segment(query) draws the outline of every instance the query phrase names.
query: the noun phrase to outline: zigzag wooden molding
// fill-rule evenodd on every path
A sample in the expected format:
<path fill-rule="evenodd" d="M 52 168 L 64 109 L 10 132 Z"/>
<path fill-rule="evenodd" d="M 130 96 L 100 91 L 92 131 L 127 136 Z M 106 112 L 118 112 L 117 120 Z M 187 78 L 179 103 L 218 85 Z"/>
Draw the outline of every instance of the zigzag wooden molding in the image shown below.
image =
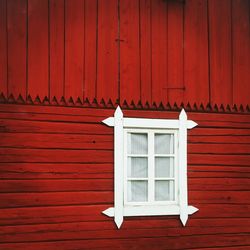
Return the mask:
<path fill-rule="evenodd" d="M 96 108 L 107 108 L 114 109 L 118 105 L 120 105 L 122 109 L 151 110 L 164 111 L 180 111 L 183 107 L 186 111 L 199 112 L 204 112 L 227 113 L 250 113 L 250 109 L 249 105 L 244 106 L 242 105 L 222 105 L 212 105 L 209 103 L 205 105 L 201 103 L 200 105 L 187 103 L 188 104 L 181 103 L 179 104 L 175 103 L 171 104 L 168 102 L 165 104 L 161 102 L 157 103 L 155 102 L 151 103 L 147 101 L 145 102 L 140 101 L 136 102 L 132 100 L 130 103 L 125 100 L 121 101 L 117 99 L 115 101 L 110 99 L 108 100 L 94 98 L 91 100 L 88 98 L 82 98 L 78 97 L 76 98 L 70 97 L 67 99 L 64 97 L 59 98 L 55 97 L 49 98 L 46 96 L 42 98 L 37 95 L 35 98 L 28 95 L 25 99 L 21 94 L 16 97 L 11 93 L 7 98 L 2 92 L 0 95 L 0 103 L 5 104 L 15 104 L 34 105 L 57 106 L 81 107 Z"/>

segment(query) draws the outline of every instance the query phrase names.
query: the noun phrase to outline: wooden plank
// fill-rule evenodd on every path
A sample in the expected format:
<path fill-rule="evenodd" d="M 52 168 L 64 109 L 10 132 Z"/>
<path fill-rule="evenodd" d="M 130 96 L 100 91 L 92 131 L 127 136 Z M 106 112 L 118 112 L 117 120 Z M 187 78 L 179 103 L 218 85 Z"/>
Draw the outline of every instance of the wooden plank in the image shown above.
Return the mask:
<path fill-rule="evenodd" d="M 114 222 L 112 223 L 111 219 L 100 213 L 107 207 L 106 203 L 105 205 L 88 205 L 66 206 L 31 207 L 25 208 L 14 208 L 16 209 L 9 208 L 1 209 L 0 218 L 1 225 L 23 225 L 36 224 L 76 222 L 87 222 L 89 227 L 99 221 L 106 221 L 110 222 L 106 226 L 110 225 L 115 228 Z M 248 216 L 250 205 L 234 205 L 224 204 L 220 206 L 217 204 L 199 204 L 200 212 L 193 215 L 191 220 L 189 220 L 189 226 L 192 227 L 206 225 L 209 227 L 219 226 L 246 225 L 249 220 Z M 124 223 L 122 229 L 139 228 L 139 229 L 146 228 L 165 228 L 178 227 L 181 225 L 177 217 L 160 216 L 158 217 L 144 217 L 140 220 L 137 218 L 126 218 Z"/>
<path fill-rule="evenodd" d="M 226 135 L 224 136 L 189 136 L 188 141 L 188 143 L 204 143 L 202 142 L 211 143 L 225 143 L 242 144 L 249 144 L 250 140 L 250 136 L 236 136 Z"/>
<path fill-rule="evenodd" d="M 5 95 L 7 95 L 7 50 L 8 52 L 7 47 L 7 0 L 0 0 L 0 92 L 1 92 Z"/>
<path fill-rule="evenodd" d="M 108 0 L 110 1 L 102 0 L 98 0 L 98 24 L 97 65 L 97 96 L 98 100 L 104 99 L 107 100 L 110 98 L 114 101 L 118 98 L 118 35 L 118 0 Z"/>
<path fill-rule="evenodd" d="M 120 2 L 120 58 L 120 97 L 121 101 L 126 100 L 129 104 L 132 100 L 136 102 L 141 98 L 140 88 L 140 64 L 139 31 L 139 0 L 125 0 Z"/>
<path fill-rule="evenodd" d="M 113 179 L 113 163 L 92 163 L 94 162 L 88 163 L 79 163 L 81 164 L 73 163 L 69 163 L 65 162 L 63 163 L 0 163 L 0 178 L 3 179 L 18 179 L 16 180 L 23 179 L 32 180 L 32 179 L 36 180 L 43 179 L 61 179 L 65 178 L 70 179 Z"/>
<path fill-rule="evenodd" d="M 249 74 L 250 56 L 249 58 L 250 52 L 250 24 L 249 20 L 250 12 L 250 2 L 245 0 L 236 0 L 232 2 L 232 39 L 233 49 L 232 47 L 233 55 L 233 102 L 239 105 L 249 105 L 249 91 L 250 93 L 249 84 L 250 79 Z"/>
<path fill-rule="evenodd" d="M 60 226 L 56 224 L 31 225 L 17 226 L 8 226 L 4 228 L 4 233 L 1 235 L 3 239 L 2 242 L 20 242 L 31 241 L 31 242 L 44 240 L 49 241 L 55 240 L 74 239 L 98 239 L 113 238 L 126 239 L 128 236 L 130 239 L 143 238 L 148 237 L 149 229 L 143 229 L 145 228 L 139 230 L 131 228 L 128 230 L 124 230 L 119 233 L 119 236 L 115 236 L 117 230 L 106 225 L 109 223 L 101 223 L 104 225 L 102 227 L 100 222 L 99 225 L 104 230 L 94 230 L 92 225 L 87 225 L 84 223 L 78 222 L 80 223 L 70 223 L 60 224 Z M 156 240 L 161 237 L 165 237 L 190 236 L 194 235 L 199 236 L 199 235 L 218 234 L 249 233 L 249 227 L 245 226 L 240 227 L 201 227 L 191 227 L 187 230 L 183 231 L 182 228 L 168 228 L 168 231 L 157 228 L 151 230 L 150 236 Z M 29 235 L 31 237 L 26 237 Z"/>
<path fill-rule="evenodd" d="M 97 45 L 97 0 L 85 0 L 85 44 L 85 49 L 84 47 L 85 53 L 85 59 L 84 63 L 85 67 L 84 90 L 84 97 L 88 97 L 91 101 L 96 95 L 97 73 L 97 49 L 96 51 Z"/>
<path fill-rule="evenodd" d="M 19 163 L 23 162 L 52 163 L 52 162 L 59 163 L 93 163 L 113 163 L 113 151 L 101 150 L 71 150 L 67 149 L 63 150 L 55 149 L 56 150 L 36 149 L 12 149 L 2 148 L 0 154 L 0 162 L 15 162 Z"/>
<path fill-rule="evenodd" d="M 84 29 L 85 25 L 84 18 L 84 0 L 73 0 L 75 1 L 66 0 L 65 3 L 65 95 L 67 99 L 71 96 L 75 98 L 78 96 L 82 97 L 83 93 L 84 71 L 84 43 L 85 39 L 84 34 Z"/>
<path fill-rule="evenodd" d="M 208 37 L 207 26 L 208 28 L 207 19 L 207 0 L 192 0 L 185 3 L 184 38 L 185 42 L 184 53 L 184 80 L 185 86 L 184 99 L 185 103 L 194 103 L 194 102 L 198 104 L 203 103 L 205 104 L 209 102 L 209 79 L 208 62 L 209 64 L 208 55 Z"/>
<path fill-rule="evenodd" d="M 109 204 L 113 202 L 113 193 L 109 191 L 110 192 L 104 191 L 102 192 L 98 191 L 98 192 L 94 191 L 90 192 L 86 191 L 87 192 L 59 192 L 37 193 L 24 193 L 4 194 L 0 194 L 1 201 L 0 208 L 5 208 L 28 207 L 44 206 L 65 205 L 83 205 L 104 204 Z"/>
<path fill-rule="evenodd" d="M 233 101 L 232 96 L 233 91 L 232 86 L 232 48 L 231 19 L 231 1 L 223 0 L 219 1 L 213 0 L 208 1 L 209 21 L 209 30 L 210 64 L 210 99 L 212 103 L 222 104 L 220 103 L 228 104 L 232 104 Z"/>
<path fill-rule="evenodd" d="M 49 88 L 49 51 L 48 30 L 49 27 L 48 22 L 48 1 L 33 0 L 29 0 L 28 5 L 28 94 L 35 98 L 38 94 L 43 100 L 44 96 L 48 96 Z"/>
<path fill-rule="evenodd" d="M 236 155 L 238 156 L 232 155 L 213 155 L 211 158 L 211 155 L 207 154 L 189 154 L 188 157 L 188 163 L 192 165 L 193 164 L 197 164 L 210 165 L 214 164 L 223 165 L 249 166 L 250 158 L 250 156 L 248 155 Z"/>
<path fill-rule="evenodd" d="M 50 42 L 49 52 L 50 60 L 50 68 L 49 72 L 50 82 L 49 88 L 50 98 L 57 97 L 60 101 L 60 97 L 64 95 L 64 62 L 65 64 L 64 51 L 65 47 L 64 40 L 64 8 L 65 8 L 64 4 L 64 0 L 51 0 L 49 3 L 49 22 L 50 28 L 49 26 Z"/>
<path fill-rule="evenodd" d="M 165 103 L 168 101 L 168 94 L 167 90 L 168 84 L 168 73 L 169 69 L 168 60 L 168 44 L 169 40 L 172 35 L 173 34 L 169 35 L 168 30 L 168 3 L 165 1 L 158 0 L 156 1 L 152 1 L 152 14 L 151 18 L 152 32 L 151 36 L 152 36 L 152 79 L 152 100 L 158 103 L 162 102 Z"/>
<path fill-rule="evenodd" d="M 27 78 L 26 71 L 27 39 L 27 0 L 16 1 L 18 0 L 11 0 L 7 2 L 7 6 L 8 14 L 7 12 L 8 20 L 8 94 L 12 94 L 17 97 L 20 93 L 25 99 L 26 95 L 26 90 Z"/>
<path fill-rule="evenodd" d="M 242 178 L 238 179 L 234 178 L 206 178 L 205 182 L 203 179 L 197 178 L 191 178 L 193 179 L 189 179 L 189 190 L 192 191 L 203 191 L 201 190 L 208 191 L 246 191 L 250 189 L 250 182 L 249 178 Z"/>
<path fill-rule="evenodd" d="M 250 154 L 250 143 L 248 144 L 230 144 L 232 143 L 226 144 L 217 144 L 219 143 L 213 144 L 200 143 L 198 144 L 188 144 L 188 153 L 195 154 L 195 153 L 200 154 L 210 154 L 214 155 L 219 154 L 228 155 L 228 154 L 233 156 L 234 155 L 237 159 L 237 155 L 246 155 Z"/>
<path fill-rule="evenodd" d="M 171 246 L 171 249 L 190 249 L 193 247 L 222 247 L 243 246 L 245 245 L 248 246 L 250 241 L 249 239 L 249 235 L 245 234 L 222 234 L 218 235 L 196 235 L 185 237 L 184 236 L 176 238 L 177 237 L 152 237 L 132 239 L 108 239 L 70 240 L 66 240 L 45 242 L 29 243 L 18 243 L 20 244 L 13 243 L 1 244 L 1 247 L 7 250 L 12 250 L 13 248 L 20 249 L 25 249 L 30 250 L 37 249 L 39 250 L 44 249 L 48 250 L 59 249 L 65 250 L 68 249 L 72 249 L 72 245 L 76 249 L 92 249 L 97 248 L 108 249 L 112 248 L 119 249 L 126 249 L 135 247 L 139 249 L 159 249 L 159 246 Z M 157 240 L 157 246 L 155 243 Z"/>
<path fill-rule="evenodd" d="M 184 25 L 183 27 L 184 21 L 184 5 L 179 1 L 169 1 L 168 4 L 168 39 L 168 63 L 167 61 L 168 69 L 168 86 L 167 84 L 168 92 L 169 102 L 173 104 L 174 103 L 180 103 L 183 101 L 184 89 L 184 58 L 184 49 L 183 45 L 184 39 L 183 41 L 184 35 Z"/>
<path fill-rule="evenodd" d="M 94 205 L 85 205 L 63 206 L 58 206 L 38 207 L 20 208 L 10 209 L 12 208 L 6 209 L 1 209 L 0 218 L 1 225 L 9 225 L 32 224 L 54 223 L 69 222 L 75 222 L 86 221 L 90 226 L 92 222 L 96 221 L 100 221 L 111 220 L 101 213 L 108 205 L 100 205 L 96 204 Z M 111 222 L 110 225 L 114 225 Z"/>
<path fill-rule="evenodd" d="M 6 147 L 17 148 L 22 148 L 59 149 L 96 149 L 113 150 L 114 146 L 113 145 L 113 135 L 84 135 L 76 134 L 72 135 L 64 134 L 45 134 L 47 135 L 42 134 L 24 133 L 0 133 L 1 140 L 1 144 L 0 148 Z"/>
<path fill-rule="evenodd" d="M 151 66 L 152 68 L 151 55 L 151 21 L 151 1 L 149 0 L 140 0 L 139 3 L 140 13 L 139 11 L 140 17 L 140 37 L 139 35 L 140 43 L 140 81 L 141 89 L 140 87 L 141 96 L 141 100 L 144 104 L 147 100 L 150 104 L 152 100 L 152 95 L 151 91 L 152 87 L 151 85 L 152 83 L 151 76 L 152 78 Z"/>
<path fill-rule="evenodd" d="M 249 202 L 248 198 L 250 194 L 250 190 L 244 191 L 215 191 L 217 192 L 211 191 L 206 191 L 202 190 L 204 191 L 189 191 L 189 203 L 192 204 L 197 204 L 197 207 L 199 207 L 198 204 L 226 204 L 248 204 L 249 206 Z"/>
<path fill-rule="evenodd" d="M 15 120 L 0 120 L 0 132 L 14 132 L 21 133 L 19 132 L 32 133 L 49 133 L 58 134 L 62 133 L 69 134 L 113 134 L 113 130 L 110 128 L 101 124 L 92 124 L 84 123 L 86 124 L 76 123 L 69 123 L 71 122 L 65 123 L 50 122 L 28 121 L 18 121 L 18 125 Z"/>
<path fill-rule="evenodd" d="M 0 193 L 9 193 L 30 192 L 37 193 L 44 192 L 63 192 L 86 191 L 113 191 L 113 179 L 97 179 L 73 180 L 61 179 L 59 180 L 1 180 L 0 185 Z"/>

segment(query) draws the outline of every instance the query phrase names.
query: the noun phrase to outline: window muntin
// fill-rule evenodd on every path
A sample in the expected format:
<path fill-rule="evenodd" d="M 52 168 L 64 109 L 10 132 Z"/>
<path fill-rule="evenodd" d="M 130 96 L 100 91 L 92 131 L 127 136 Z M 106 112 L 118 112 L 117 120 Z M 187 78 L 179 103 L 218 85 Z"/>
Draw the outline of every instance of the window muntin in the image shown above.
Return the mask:
<path fill-rule="evenodd" d="M 184 108 L 179 115 L 179 119 L 158 119 L 136 118 L 123 117 L 123 113 L 118 105 L 113 117 L 109 117 L 102 121 L 107 125 L 114 127 L 114 207 L 109 207 L 102 213 L 110 217 L 114 217 L 114 221 L 119 229 L 123 222 L 123 218 L 129 216 L 145 216 L 168 215 L 179 215 L 181 222 L 185 226 L 189 216 L 199 210 L 195 206 L 188 205 L 187 184 L 187 130 L 193 128 L 198 125 L 194 121 L 188 120 Z M 127 146 L 127 137 L 124 138 L 124 131 L 130 129 L 133 133 L 137 129 L 136 133 L 145 133 L 150 136 L 141 135 L 135 136 L 132 140 L 144 137 L 148 139 L 146 148 L 145 143 L 141 143 L 129 151 L 123 151 Z M 174 144 L 159 149 L 162 140 L 164 140 L 164 134 L 161 136 L 163 130 L 169 130 L 170 134 L 175 130 Z M 130 168 L 129 177 L 127 174 L 127 169 L 123 165 L 128 162 L 124 152 L 128 152 L 131 159 L 138 158 L 130 161 L 137 166 L 135 170 Z M 159 130 L 159 136 L 154 138 L 151 130 Z M 164 172 L 164 168 L 160 165 L 168 164 L 170 171 Z M 169 190 L 174 188 L 174 192 L 168 190 L 167 194 L 175 194 L 175 196 L 167 195 L 160 189 Z M 128 197 L 126 185 L 132 185 L 129 189 L 131 192 Z M 154 166 L 154 159 L 158 157 L 155 164 L 159 165 L 155 169 L 150 166 Z M 124 194 L 129 199 L 128 205 L 125 204 Z M 160 178 L 175 178 L 167 182 Z M 169 164 L 165 159 L 168 155 L 170 157 Z M 144 163 L 142 158 L 146 158 L 148 165 Z M 131 178 L 130 182 L 125 181 L 127 177 Z M 158 176 L 154 179 L 149 177 L 154 175 Z M 149 152 L 155 152 L 154 157 Z M 170 200 L 163 203 L 161 200 Z M 152 151 L 152 147 L 155 147 L 155 151 Z M 171 167 L 173 163 L 174 161 L 174 168 Z M 148 190 L 148 186 L 153 187 Z M 176 200 L 176 205 L 172 200 Z M 152 205 L 148 204 L 153 201 Z M 134 178 L 140 178 L 140 180 Z"/>
<path fill-rule="evenodd" d="M 178 184 L 177 143 L 178 139 L 177 134 L 178 134 L 177 130 L 137 129 L 124 129 L 124 204 L 128 206 L 138 205 L 142 206 L 153 205 L 159 205 L 178 204 L 178 198 L 177 191 L 178 189 Z"/>

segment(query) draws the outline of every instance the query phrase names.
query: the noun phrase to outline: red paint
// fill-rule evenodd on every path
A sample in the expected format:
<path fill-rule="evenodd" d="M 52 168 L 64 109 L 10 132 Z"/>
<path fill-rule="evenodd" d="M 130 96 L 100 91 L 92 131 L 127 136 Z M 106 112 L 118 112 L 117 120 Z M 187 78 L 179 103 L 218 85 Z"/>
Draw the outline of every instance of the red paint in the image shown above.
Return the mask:
<path fill-rule="evenodd" d="M 35 98 L 38 94 L 42 99 L 49 94 L 49 50 L 48 31 L 49 30 L 48 23 L 48 15 L 49 17 L 48 8 L 48 1 L 33 0 L 29 0 L 28 3 L 28 66 L 28 93 Z"/>
<path fill-rule="evenodd" d="M 65 47 L 64 40 L 64 19 L 65 21 L 64 12 L 64 0 L 51 0 L 49 4 L 50 12 L 49 11 L 50 25 L 49 29 L 50 39 L 50 52 L 49 50 L 50 56 L 50 80 L 49 84 L 50 96 L 51 100 L 54 96 L 60 99 L 64 94 L 64 86 L 65 82 L 64 75 L 64 65 L 65 61 L 64 54 L 64 45 Z"/>
<path fill-rule="evenodd" d="M 8 83 L 7 80 L 7 17 L 6 19 L 7 14 L 6 9 L 7 9 L 7 5 L 6 0 L 0 0 L 0 86 L 1 92 L 3 92 L 6 96 L 7 94 Z"/>
<path fill-rule="evenodd" d="M 225 103 L 232 104 L 233 100 L 232 75 L 232 38 L 231 27 L 232 23 L 231 8 L 231 1 L 223 0 L 219 1 L 215 0 L 208 1 L 209 20 L 209 24 L 210 62 L 210 88 L 211 94 L 210 98 L 212 103 Z"/>
<path fill-rule="evenodd" d="M 249 76 L 248 72 L 249 60 L 249 1 L 241 0 L 226 1 L 204 0 L 189 0 L 185 4 L 180 1 L 121 0 L 118 5 L 118 0 L 106 1 L 87 0 L 65 1 L 53 0 L 40 2 L 36 0 L 20 1 L 16 4 L 11 0 L 6 7 L 6 0 L 1 0 L 0 45 L 0 90 L 6 94 L 13 94 L 17 96 L 21 94 L 26 98 L 26 93 L 30 94 L 35 98 L 38 94 L 42 100 L 48 94 L 52 100 L 53 95 L 59 98 L 63 95 L 68 99 L 71 95 L 75 100 L 78 96 L 93 100 L 93 98 L 109 100 L 110 98 L 114 101 L 119 98 L 128 102 L 149 101 L 178 103 L 185 102 L 204 104 L 210 101 L 214 104 L 249 104 L 248 89 Z M 26 2 L 28 6 L 28 14 L 26 7 Z"/>
<path fill-rule="evenodd" d="M 85 39 L 84 35 L 85 33 L 84 29 L 85 25 L 84 14 L 84 0 L 77 0 L 73 1 L 67 0 L 65 2 L 65 95 L 67 99 L 72 96 L 75 97 L 83 97 L 84 69 L 84 43 Z"/>
<path fill-rule="evenodd" d="M 198 123 L 198 127 L 188 132 L 188 173 L 189 203 L 198 207 L 199 211 L 190 218 L 186 227 L 182 227 L 177 216 L 142 217 L 126 218 L 121 229 L 117 230 L 112 219 L 105 216 L 100 212 L 113 205 L 113 130 L 100 122 L 113 114 L 115 110 L 102 107 L 88 108 L 88 101 L 79 107 L 67 107 L 68 101 L 64 106 L 36 105 L 0 104 L 0 226 L 0 249 L 66 249 L 169 249 L 248 249 L 250 245 L 249 233 L 250 157 L 250 117 L 247 108 L 242 112 L 235 107 L 232 113 L 226 110 L 218 113 L 206 111 L 188 112 L 188 117 Z M 120 100 L 164 103 L 175 102 L 206 103 L 210 100 L 214 103 L 245 105 L 249 104 L 249 1 L 243 0 L 222 1 L 208 0 L 187 0 L 184 5 L 181 1 L 141 0 L 65 0 L 52 0 L 46 1 L 30 0 L 26 1 L 0 0 L 0 92 L 26 97 L 26 93 L 36 96 L 62 97 L 89 98 Z M 179 112 L 162 110 L 139 110 L 130 106 L 123 115 L 133 117 L 177 119 Z"/>

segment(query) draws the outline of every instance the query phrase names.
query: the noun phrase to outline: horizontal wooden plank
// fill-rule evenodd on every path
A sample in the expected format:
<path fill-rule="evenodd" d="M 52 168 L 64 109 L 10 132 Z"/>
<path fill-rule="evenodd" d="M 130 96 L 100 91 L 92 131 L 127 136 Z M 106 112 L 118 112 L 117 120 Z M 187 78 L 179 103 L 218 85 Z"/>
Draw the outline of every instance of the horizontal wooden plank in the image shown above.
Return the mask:
<path fill-rule="evenodd" d="M 221 135 L 223 136 L 217 135 L 205 135 L 207 136 L 201 135 L 192 135 L 188 137 L 188 144 L 191 143 L 208 143 L 223 144 L 227 143 L 236 144 L 250 144 L 250 137 L 249 135 L 245 135 L 239 136 L 241 135 L 236 136 L 230 135 Z"/>
<path fill-rule="evenodd" d="M 8 226 L 2 228 L 2 232 L 0 232 L 1 242 L 25 242 L 46 241 L 57 240 L 90 239 L 121 239 L 128 238 L 132 239 L 137 238 L 147 238 L 149 233 L 151 238 L 167 237 L 209 235 L 225 234 L 250 233 L 250 229 L 247 225 L 242 224 L 238 226 L 219 226 L 209 227 L 205 225 L 196 227 L 170 227 L 163 231 L 162 228 L 134 228 L 132 224 L 124 230 L 117 230 L 114 226 L 110 227 L 110 222 L 95 223 L 93 222 L 89 223 L 79 222 L 77 223 L 70 223 L 30 225 Z"/>
<path fill-rule="evenodd" d="M 211 190 L 218 191 L 223 191 L 221 190 L 230 191 L 228 190 L 235 191 L 249 191 L 250 189 L 250 179 L 246 177 L 247 178 L 206 178 L 205 180 L 200 178 L 195 178 L 189 179 L 188 183 L 189 185 L 188 186 L 190 191 L 203 191 L 201 190 L 208 191 L 213 191 Z"/>
<path fill-rule="evenodd" d="M 50 250 L 59 249 L 63 250 L 84 249 L 99 249 L 97 248 L 106 249 L 126 249 L 130 248 L 147 249 L 165 249 L 166 246 L 171 246 L 170 250 L 171 249 L 191 249 L 201 247 L 216 247 L 239 246 L 250 245 L 250 239 L 248 234 L 224 234 L 220 235 L 206 235 L 188 236 L 166 237 L 152 237 L 132 239 L 113 239 L 112 241 L 109 239 L 103 239 L 97 240 L 98 239 L 89 240 L 69 240 L 45 242 L 29 243 L 22 243 L 18 244 L 12 243 L 2 244 L 1 247 L 6 250 L 19 249 L 31 250 L 35 249 L 42 250 L 40 249 Z"/>
<path fill-rule="evenodd" d="M 109 203 L 113 202 L 113 192 L 109 191 L 97 192 L 93 191 L 85 192 L 58 192 L 36 193 L 0 193 L 0 201 L 1 199 L 0 207 L 3 208 L 20 207 L 41 206 L 65 205 L 84 204 L 98 204 Z M 189 203 L 204 204 L 250 204 L 249 198 L 250 193 L 249 189 L 248 191 L 216 191 L 218 192 L 210 191 L 189 191 Z"/>
<path fill-rule="evenodd" d="M 87 192 L 60 192 L 38 193 L 16 193 L 0 194 L 0 198 L 1 202 L 0 204 L 0 208 L 4 208 L 27 207 L 44 206 L 65 205 L 84 205 L 105 204 L 113 202 L 113 192 L 109 191 L 110 192 L 104 191 L 105 192 L 97 191 L 93 191 Z"/>
<path fill-rule="evenodd" d="M 232 128 L 200 128 L 198 125 L 195 129 L 189 130 L 188 131 L 188 136 L 250 136 L 250 129 Z"/>
<path fill-rule="evenodd" d="M 189 143 L 188 146 L 188 154 L 200 153 L 201 154 L 229 154 L 233 155 L 242 154 L 250 154 L 250 144 L 235 144 L 227 143 L 215 144 L 211 143 L 209 144 L 205 143 L 201 143 L 197 144 Z"/>
<path fill-rule="evenodd" d="M 0 185 L 0 193 L 24 192 L 59 192 L 64 191 L 68 192 L 73 191 L 113 191 L 113 179 L 87 179 L 81 180 L 77 179 L 61 180 L 39 180 L 1 180 Z"/>
<path fill-rule="evenodd" d="M 0 185 L 0 193 L 27 192 L 48 192 L 67 191 L 65 192 L 74 191 L 113 191 L 113 178 L 109 179 L 85 179 L 81 180 L 77 179 L 66 179 L 54 180 L 56 179 L 42 180 L 37 179 L 35 180 L 1 180 Z M 241 191 L 250 191 L 250 178 L 208 178 L 204 179 L 196 178 L 191 178 L 188 183 L 190 191 L 209 191 L 213 190 L 220 191 L 224 190 Z"/>
<path fill-rule="evenodd" d="M 50 134 L 28 133 L 0 133 L 1 143 L 1 147 L 27 148 L 53 149 L 67 149 L 65 148 L 74 149 L 106 149 L 110 150 L 113 149 L 113 135 L 99 135 L 77 134 Z"/>
<path fill-rule="evenodd" d="M 68 107 L 42 106 L 24 105 L 4 104 L 0 104 L 0 117 L 10 118 L 29 119 L 33 116 L 33 119 L 44 120 L 48 119 L 48 117 L 53 120 L 57 119 L 60 120 L 68 119 L 67 116 L 68 116 L 75 120 L 76 118 L 73 116 L 78 116 L 79 120 L 85 119 L 92 118 L 96 117 L 97 121 L 100 118 L 113 116 L 114 112 L 114 109 L 96 108 L 86 108 Z M 222 114 L 224 113 L 216 113 L 194 112 L 187 112 L 188 118 L 193 120 L 197 122 L 220 122 L 243 123 L 250 123 L 250 115 L 238 113 L 234 114 L 230 113 Z M 140 110 L 123 110 L 125 118 L 126 117 L 157 118 L 168 119 L 178 119 L 179 112 L 168 111 L 146 110 Z"/>
<path fill-rule="evenodd" d="M 81 205 L 36 207 L 6 208 L 1 209 L 0 218 L 0 225 L 19 225 L 53 223 L 79 222 L 100 221 L 110 221 L 113 226 L 112 219 L 100 213 L 111 205 L 100 205 L 96 204 L 94 205 Z M 250 205 L 242 204 L 222 204 L 218 206 L 218 204 L 192 204 L 198 206 L 199 211 L 193 215 L 188 222 L 188 226 L 195 226 L 208 225 L 209 227 L 226 225 L 227 224 L 222 224 L 223 218 L 228 220 L 227 225 L 231 223 L 235 225 L 237 220 L 244 221 L 247 217 L 249 220 L 249 213 Z M 178 216 L 174 217 L 170 216 L 157 216 L 153 217 L 145 217 L 125 218 L 125 221 L 132 223 L 124 224 L 124 229 L 130 226 L 139 228 L 146 227 L 180 227 Z M 241 223 L 237 222 L 241 225 Z"/>
<path fill-rule="evenodd" d="M 99 124 L 79 123 L 69 123 L 71 122 L 65 123 L 56 122 L 34 121 L 25 121 L 21 120 L 17 122 L 18 121 L 12 120 L 0 120 L 0 132 L 12 132 L 41 133 L 46 133 L 61 134 L 59 133 L 68 134 L 113 134 L 113 129 L 109 127 L 108 127 L 100 122 Z"/>
<path fill-rule="evenodd" d="M 250 155 L 219 155 L 199 154 L 188 154 L 188 164 L 193 165 L 193 164 L 198 165 L 228 165 L 235 166 L 233 165 L 240 166 L 249 166 L 250 159 Z"/>
<path fill-rule="evenodd" d="M 0 224 L 3 225 L 33 224 L 53 223 L 70 222 L 76 222 L 87 221 L 85 222 L 93 221 L 97 221 L 112 220 L 100 212 L 105 210 L 109 205 L 105 205 L 95 204 L 96 205 L 91 205 L 57 206 L 38 207 L 12 208 L 5 208 L 1 209 L 0 218 Z"/>
<path fill-rule="evenodd" d="M 113 164 L 111 163 L 107 164 L 103 163 L 92 163 L 88 164 L 84 163 L 79 164 L 71 163 L 55 163 L 51 164 L 39 163 L 0 163 L 0 179 L 61 179 L 65 178 L 72 179 L 82 179 L 113 178 Z"/>
<path fill-rule="evenodd" d="M 246 191 L 215 191 L 217 192 L 204 190 L 202 191 L 190 191 L 189 189 L 189 202 L 190 204 L 194 203 L 198 204 L 208 204 L 206 203 L 215 204 L 250 204 L 250 202 L 248 198 L 250 194 L 250 190 L 249 189 Z"/>
<path fill-rule="evenodd" d="M 2 148 L 0 152 L 0 162 L 36 162 L 41 163 L 45 162 L 52 163 L 50 162 L 61 163 L 66 163 L 64 162 L 71 163 L 113 163 L 113 151 L 101 150 L 70 150 L 68 149 L 64 150 L 54 149 L 56 150 L 36 149 L 18 149 Z"/>

